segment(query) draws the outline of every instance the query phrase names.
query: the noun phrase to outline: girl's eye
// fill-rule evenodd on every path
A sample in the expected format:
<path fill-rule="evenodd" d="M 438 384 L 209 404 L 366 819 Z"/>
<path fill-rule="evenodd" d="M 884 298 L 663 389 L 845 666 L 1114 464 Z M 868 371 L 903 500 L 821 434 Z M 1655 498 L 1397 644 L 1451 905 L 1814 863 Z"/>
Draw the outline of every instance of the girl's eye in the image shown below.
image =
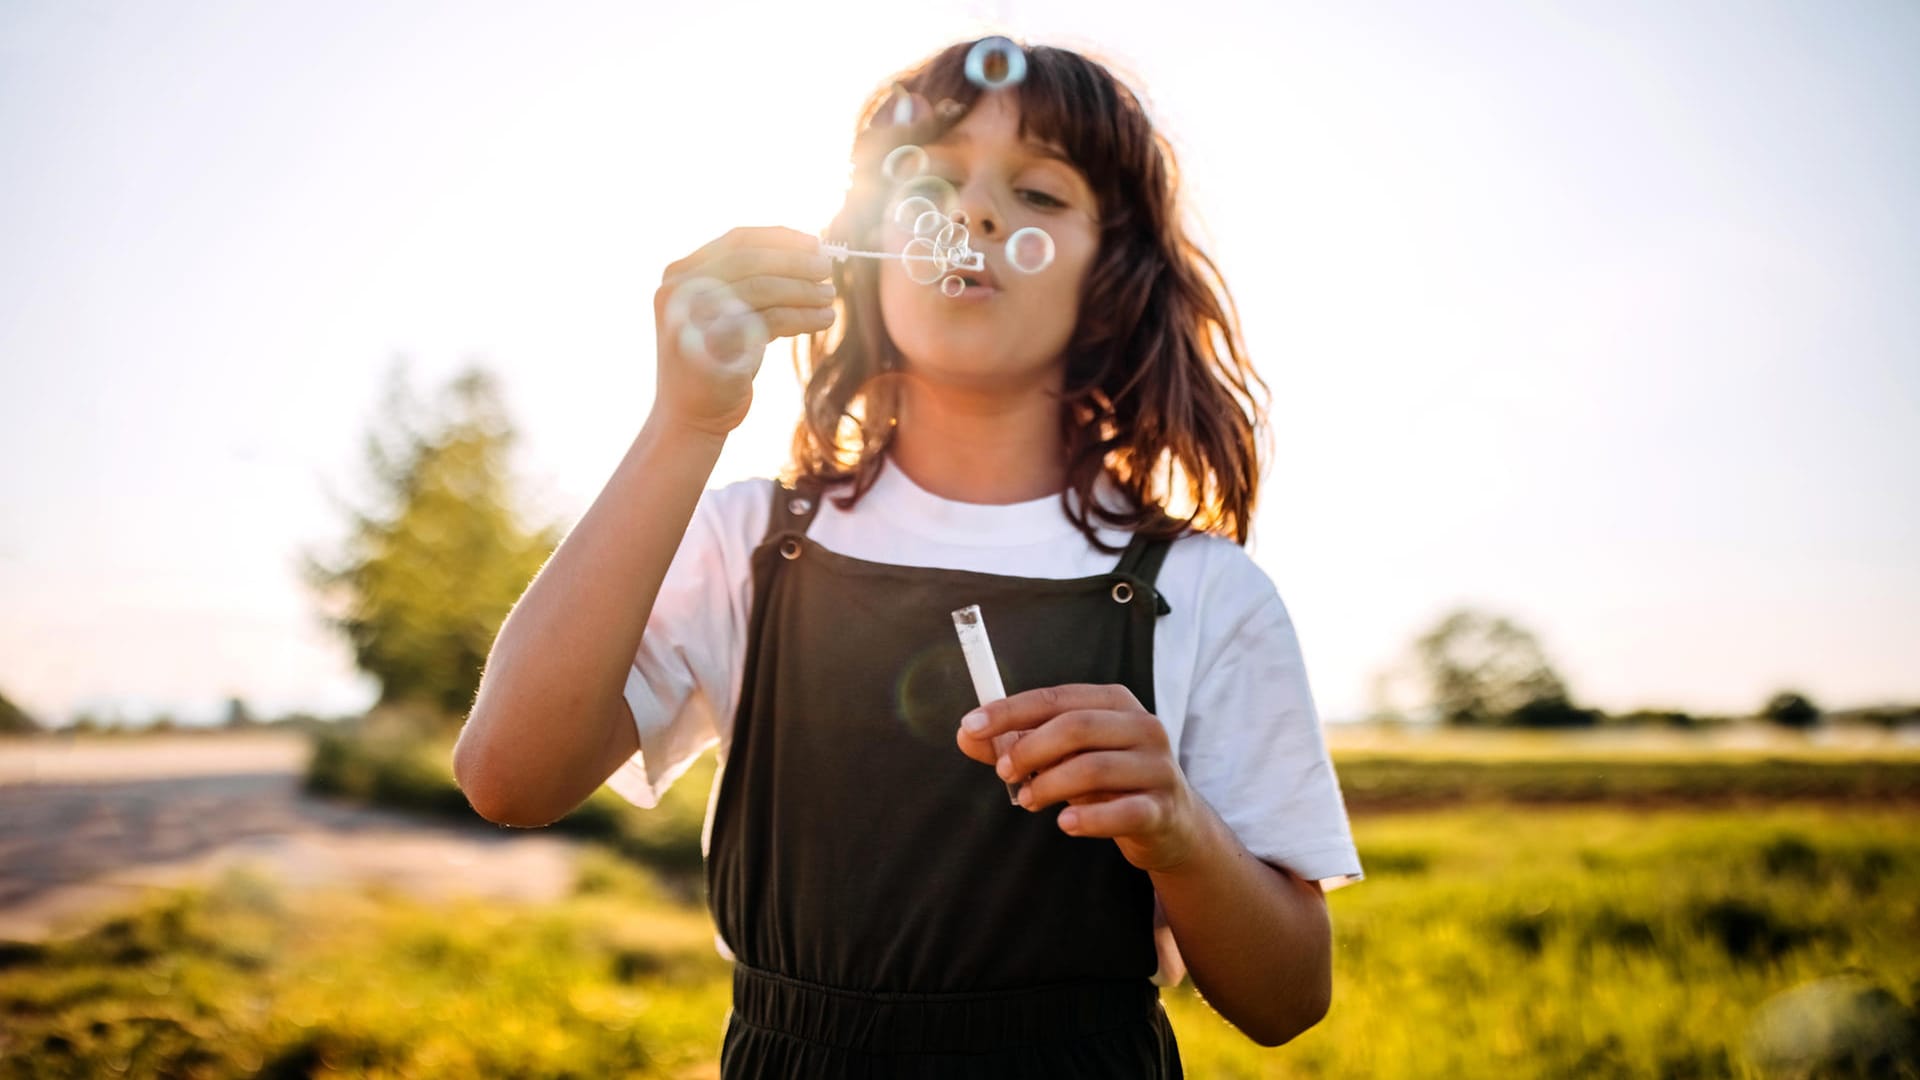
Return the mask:
<path fill-rule="evenodd" d="M 1056 198 L 1044 192 L 1032 189 L 1019 189 L 1020 193 L 1036 203 L 1040 207 L 1048 209 L 1064 208 L 1067 204 L 1063 201 Z"/>

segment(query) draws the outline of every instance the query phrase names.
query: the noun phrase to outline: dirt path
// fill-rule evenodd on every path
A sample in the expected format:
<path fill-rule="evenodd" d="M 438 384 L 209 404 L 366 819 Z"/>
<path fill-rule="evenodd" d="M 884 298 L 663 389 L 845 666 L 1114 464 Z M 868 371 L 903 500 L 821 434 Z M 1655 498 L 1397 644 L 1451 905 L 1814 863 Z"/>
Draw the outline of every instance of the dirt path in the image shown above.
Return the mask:
<path fill-rule="evenodd" d="M 0 939 L 39 940 L 72 932 L 149 891 L 204 880 L 231 865 L 250 861 L 292 886 L 382 885 L 430 900 L 465 895 L 534 902 L 562 897 L 571 887 L 578 843 L 552 834 L 445 825 L 311 797 L 298 787 L 309 746 L 303 736 L 277 733 L 80 740 L 35 740 L 0 743 Z"/>

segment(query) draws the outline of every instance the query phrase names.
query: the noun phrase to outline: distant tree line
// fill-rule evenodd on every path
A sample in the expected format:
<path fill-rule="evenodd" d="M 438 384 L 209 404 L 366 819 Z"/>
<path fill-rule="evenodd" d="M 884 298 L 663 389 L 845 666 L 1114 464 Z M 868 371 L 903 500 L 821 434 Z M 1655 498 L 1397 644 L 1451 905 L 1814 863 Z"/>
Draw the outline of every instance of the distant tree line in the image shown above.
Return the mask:
<path fill-rule="evenodd" d="M 106 716 L 88 709 L 75 712 L 64 725 L 42 721 L 0 693 L 0 737 L 52 733 L 71 734 L 141 734 L 223 732 L 240 730 L 295 729 L 316 729 L 338 725 L 344 717 L 324 717 L 298 710 L 272 717 L 259 717 L 240 697 L 228 697 L 217 723 L 185 723 L 169 712 L 162 711 L 143 719 L 130 718 L 117 710 Z"/>
<path fill-rule="evenodd" d="M 1375 718 L 1401 721 L 1416 714 L 1452 727 L 1589 728 L 1604 725 L 1695 728 L 1730 722 L 1735 717 L 1698 715 L 1676 710 L 1641 709 L 1615 714 L 1574 701 L 1566 683 L 1548 659 L 1536 636 L 1508 617 L 1463 606 L 1447 613 L 1414 641 L 1406 656 L 1379 676 L 1375 685 Z M 1772 695 L 1753 716 L 1782 728 L 1808 730 L 1828 719 L 1890 727 L 1920 722 L 1920 705 L 1891 705 L 1827 714 L 1800 690 L 1784 689 Z"/>

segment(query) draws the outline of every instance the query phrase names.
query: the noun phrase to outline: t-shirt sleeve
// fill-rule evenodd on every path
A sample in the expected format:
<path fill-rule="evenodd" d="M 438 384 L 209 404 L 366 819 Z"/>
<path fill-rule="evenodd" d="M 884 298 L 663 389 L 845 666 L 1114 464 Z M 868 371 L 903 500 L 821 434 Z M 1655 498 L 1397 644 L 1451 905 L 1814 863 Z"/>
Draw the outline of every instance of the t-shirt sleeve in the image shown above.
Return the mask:
<path fill-rule="evenodd" d="M 1283 866 L 1328 891 L 1364 879 L 1342 795 L 1310 689 L 1300 643 L 1288 611 L 1268 577 L 1249 561 L 1242 566 L 1236 590 L 1242 601 L 1229 611 L 1231 629 L 1216 639 L 1197 676 L 1180 740 L 1179 758 L 1189 782 L 1257 858 Z"/>
<path fill-rule="evenodd" d="M 606 785 L 635 805 L 650 809 L 705 750 L 725 741 L 743 663 L 747 607 L 751 600 L 750 546 L 745 531 L 754 527 L 751 500 L 761 497 L 760 485 L 742 482 L 703 492 L 661 586 L 625 684 L 624 696 L 637 730 L 640 749 L 608 778 Z"/>

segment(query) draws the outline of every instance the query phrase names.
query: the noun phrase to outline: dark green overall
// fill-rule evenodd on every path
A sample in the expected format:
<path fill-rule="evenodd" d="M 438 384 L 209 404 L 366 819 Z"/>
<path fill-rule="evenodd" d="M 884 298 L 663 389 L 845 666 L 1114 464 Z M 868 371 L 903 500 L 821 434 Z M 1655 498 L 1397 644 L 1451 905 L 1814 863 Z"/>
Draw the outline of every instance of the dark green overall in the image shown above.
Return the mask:
<path fill-rule="evenodd" d="M 819 489 L 776 486 L 767 536 L 752 554 L 753 600 L 741 695 L 714 807 L 706 868 L 708 900 L 718 930 L 738 961 L 722 1053 L 722 1077 L 1166 1078 L 1182 1076 L 1175 1038 L 1154 985 L 1153 894 L 1149 875 L 1126 861 L 1111 838 L 1070 837 L 1055 824 L 1062 803 L 1034 812 L 1012 804 L 994 768 L 963 755 L 954 739 L 961 716 L 977 704 L 950 613 L 979 604 L 1009 693 L 1067 683 L 1118 683 L 1152 711 L 1154 620 L 1168 609 L 1153 584 L 1169 542 L 1134 539 L 1111 573 L 1057 580 L 875 563 L 832 552 L 804 535 L 819 506 Z"/>

